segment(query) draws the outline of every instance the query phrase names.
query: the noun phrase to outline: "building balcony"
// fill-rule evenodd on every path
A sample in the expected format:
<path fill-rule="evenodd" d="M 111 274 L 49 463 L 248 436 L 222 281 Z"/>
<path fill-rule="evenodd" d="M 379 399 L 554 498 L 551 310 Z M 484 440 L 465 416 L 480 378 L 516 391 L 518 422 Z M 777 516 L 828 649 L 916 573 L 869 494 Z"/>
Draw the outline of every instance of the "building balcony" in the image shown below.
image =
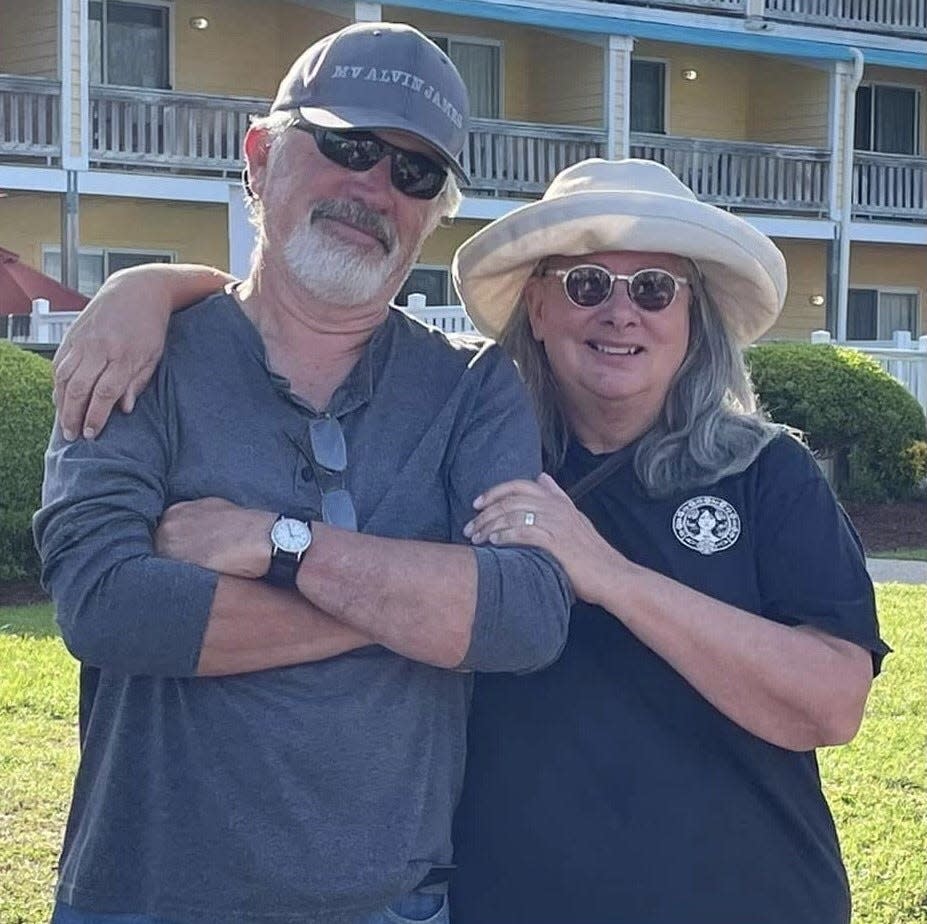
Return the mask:
<path fill-rule="evenodd" d="M 863 218 L 927 221 L 927 158 L 907 155 L 889 154 L 856 151 L 854 155 L 853 176 L 853 216 Z"/>
<path fill-rule="evenodd" d="M 41 77 L 0 74 L 0 156 L 7 160 L 37 161 L 52 164 L 60 161 L 61 151 L 60 126 L 60 106 L 61 86 L 59 81 Z"/>
<path fill-rule="evenodd" d="M 830 156 L 828 150 L 763 143 L 739 142 L 636 133 L 631 134 L 631 156 L 660 162 L 666 166 L 702 200 L 726 208 L 750 211 L 766 211 L 775 213 L 823 215 L 828 211 Z"/>
<path fill-rule="evenodd" d="M 882 33 L 922 40 L 927 34 L 927 8 L 922 0 L 765 0 L 764 18 L 788 23 L 845 30 Z M 748 15 L 747 0 L 598 0 L 603 2 L 687 10 L 691 12 L 718 13 L 744 17 Z"/>

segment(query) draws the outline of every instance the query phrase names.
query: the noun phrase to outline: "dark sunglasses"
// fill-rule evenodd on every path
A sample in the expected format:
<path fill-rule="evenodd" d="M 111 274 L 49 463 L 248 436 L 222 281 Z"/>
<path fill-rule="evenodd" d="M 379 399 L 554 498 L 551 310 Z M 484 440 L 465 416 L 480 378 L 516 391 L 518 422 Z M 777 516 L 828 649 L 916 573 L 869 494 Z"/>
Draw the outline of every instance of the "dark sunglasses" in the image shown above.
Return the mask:
<path fill-rule="evenodd" d="M 391 181 L 396 189 L 409 197 L 430 200 L 438 196 L 444 187 L 447 179 L 447 169 L 431 158 L 423 154 L 406 150 L 391 144 L 368 132 L 358 131 L 336 131 L 317 127 L 295 118 L 290 125 L 312 135 L 319 150 L 326 158 L 344 168 L 357 172 L 365 172 L 371 169 L 386 156 L 390 157 Z"/>
<path fill-rule="evenodd" d="M 301 441 L 287 433 L 289 439 L 312 468 L 321 496 L 321 514 L 324 523 L 352 531 L 357 531 L 357 516 L 352 496 L 345 486 L 345 475 L 347 467 L 347 454 L 344 433 L 337 418 L 328 416 L 314 419 L 310 422 L 309 434 L 310 452 L 306 452 Z"/>
<path fill-rule="evenodd" d="M 570 302 L 576 307 L 590 309 L 599 307 L 611 297 L 615 281 L 622 281 L 626 283 L 628 297 L 638 307 L 648 312 L 661 311 L 673 302 L 680 285 L 689 284 L 686 277 L 677 277 L 665 270 L 657 268 L 641 269 L 629 275 L 613 273 L 601 266 L 593 264 L 583 264 L 564 270 L 542 270 L 541 276 L 554 276 L 562 280 L 564 291 Z"/>

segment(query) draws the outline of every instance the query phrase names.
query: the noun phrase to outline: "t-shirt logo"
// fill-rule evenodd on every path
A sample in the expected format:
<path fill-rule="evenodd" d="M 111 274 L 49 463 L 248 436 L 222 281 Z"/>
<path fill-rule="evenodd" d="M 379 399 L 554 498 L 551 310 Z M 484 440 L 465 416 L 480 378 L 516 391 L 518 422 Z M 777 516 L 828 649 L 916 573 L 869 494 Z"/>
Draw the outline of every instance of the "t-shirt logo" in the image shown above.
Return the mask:
<path fill-rule="evenodd" d="M 730 548 L 737 540 L 741 532 L 741 523 L 739 515 L 730 503 L 718 497 L 704 495 L 694 497 L 680 505 L 673 516 L 672 528 L 677 539 L 685 546 L 705 555 L 710 555 Z"/>

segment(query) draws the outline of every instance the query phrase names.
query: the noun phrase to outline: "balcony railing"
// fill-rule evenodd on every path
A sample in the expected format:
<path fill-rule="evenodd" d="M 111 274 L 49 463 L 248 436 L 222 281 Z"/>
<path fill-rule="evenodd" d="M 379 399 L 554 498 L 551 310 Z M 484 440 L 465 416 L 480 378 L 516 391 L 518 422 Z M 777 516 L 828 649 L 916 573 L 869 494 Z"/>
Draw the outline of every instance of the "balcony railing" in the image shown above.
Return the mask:
<path fill-rule="evenodd" d="M 772 19 L 861 31 L 893 32 L 927 39 L 927 6 L 923 0 L 765 0 L 766 17 Z"/>
<path fill-rule="evenodd" d="M 31 314 L 13 315 L 6 316 L 6 338 L 14 343 L 27 344 L 59 345 L 68 330 L 80 315 L 80 311 L 51 311 L 47 299 L 34 299 Z"/>
<path fill-rule="evenodd" d="M 605 156 L 607 136 L 604 131 L 591 129 L 530 123 L 479 119 L 472 119 L 468 141 L 463 152 L 462 163 L 472 182 L 467 191 L 488 194 L 538 196 L 542 194 L 556 174 L 568 166 L 590 157 Z"/>
<path fill-rule="evenodd" d="M 927 220 L 927 158 L 893 154 L 883 154 L 857 151 L 854 155 L 853 178 L 853 214 L 858 217 L 891 218 Z"/>
<path fill-rule="evenodd" d="M 18 158 L 39 158 L 50 164 L 60 156 L 61 149 L 60 132 L 60 82 L 45 78 L 0 74 L 0 156 L 12 155 Z"/>
<path fill-rule="evenodd" d="M 915 38 L 927 38 L 927 11 L 923 0 L 765 0 L 764 15 L 768 19 L 829 28 L 869 32 L 880 32 Z M 673 8 L 695 12 L 728 14 L 747 16 L 747 0 L 598 0 L 607 3 L 620 3 L 624 5 Z"/>
<path fill-rule="evenodd" d="M 142 167 L 157 170 L 171 169 L 221 175 L 237 173 L 242 168 L 242 142 L 252 114 L 266 114 L 270 103 L 266 100 L 95 85 L 90 92 L 91 114 L 91 161 Z"/>
<path fill-rule="evenodd" d="M 657 161 L 664 164 L 704 201 L 727 207 L 780 212 L 824 213 L 827 209 L 828 183 L 830 156 L 826 150 L 770 144 L 736 142 L 674 137 L 633 132 L 631 139 L 631 156 Z"/>

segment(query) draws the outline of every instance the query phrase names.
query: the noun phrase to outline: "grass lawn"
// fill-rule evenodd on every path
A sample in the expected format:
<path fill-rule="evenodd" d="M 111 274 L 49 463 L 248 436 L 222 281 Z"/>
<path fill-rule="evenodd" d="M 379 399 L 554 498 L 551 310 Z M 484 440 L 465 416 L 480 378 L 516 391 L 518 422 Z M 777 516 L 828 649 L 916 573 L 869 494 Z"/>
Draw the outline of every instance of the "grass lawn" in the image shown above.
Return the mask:
<path fill-rule="evenodd" d="M 875 683 L 862 731 L 850 745 L 819 752 L 827 794 L 837 821 L 854 895 L 854 924 L 927 924 L 924 847 L 927 836 L 927 769 L 925 762 L 927 699 L 927 642 L 925 638 L 927 587 L 880 584 L 877 588 L 883 635 L 896 651 L 886 660 L 886 672 Z M 76 761 L 76 667 L 56 635 L 48 604 L 29 607 L 0 608 L 0 812 L 0 923 L 5 924 L 47 924 L 57 855 Z"/>

